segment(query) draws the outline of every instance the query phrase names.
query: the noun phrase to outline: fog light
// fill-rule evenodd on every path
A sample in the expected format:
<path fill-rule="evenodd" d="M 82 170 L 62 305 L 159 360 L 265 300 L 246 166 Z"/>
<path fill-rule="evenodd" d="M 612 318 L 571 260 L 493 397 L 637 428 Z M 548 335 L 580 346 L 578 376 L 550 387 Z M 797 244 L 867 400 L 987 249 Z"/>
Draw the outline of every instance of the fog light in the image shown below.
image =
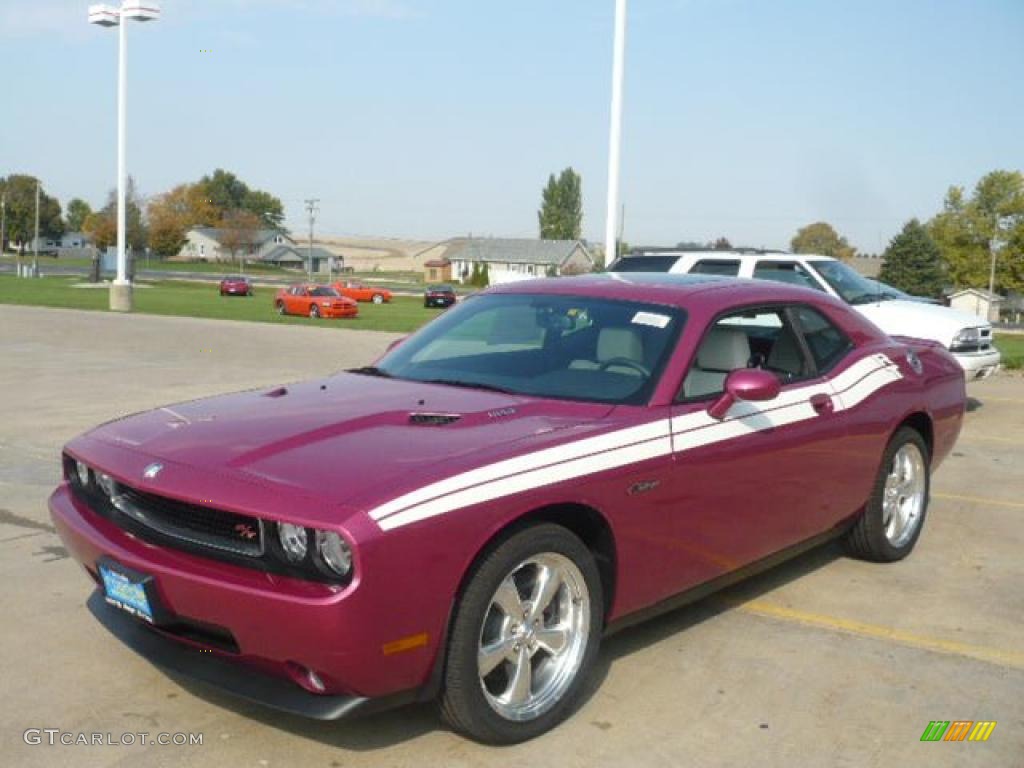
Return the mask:
<path fill-rule="evenodd" d="M 278 523 L 278 536 L 280 544 L 287 558 L 293 562 L 300 562 L 305 558 L 308 548 L 306 528 L 288 523 Z"/>

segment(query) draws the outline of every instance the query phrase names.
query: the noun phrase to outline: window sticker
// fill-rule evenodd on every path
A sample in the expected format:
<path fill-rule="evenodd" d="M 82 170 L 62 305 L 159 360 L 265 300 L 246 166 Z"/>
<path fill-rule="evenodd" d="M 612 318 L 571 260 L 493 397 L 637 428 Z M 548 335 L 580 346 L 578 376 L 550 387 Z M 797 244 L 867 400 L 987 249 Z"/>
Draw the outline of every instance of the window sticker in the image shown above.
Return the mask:
<path fill-rule="evenodd" d="M 661 314 L 643 311 L 638 311 L 632 319 L 632 323 L 637 324 L 651 326 L 656 328 L 663 329 L 668 325 L 671 319 L 668 315 Z"/>

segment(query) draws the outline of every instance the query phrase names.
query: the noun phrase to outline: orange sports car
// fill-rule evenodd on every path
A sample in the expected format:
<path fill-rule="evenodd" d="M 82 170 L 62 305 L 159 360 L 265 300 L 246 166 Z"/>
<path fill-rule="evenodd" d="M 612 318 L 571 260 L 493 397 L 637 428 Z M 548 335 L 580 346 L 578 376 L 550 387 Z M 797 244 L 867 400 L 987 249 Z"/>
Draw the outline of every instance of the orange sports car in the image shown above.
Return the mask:
<path fill-rule="evenodd" d="M 356 301 L 340 295 L 332 286 L 297 284 L 278 291 L 275 297 L 275 307 L 279 314 L 305 315 L 314 318 L 331 318 L 354 317 L 359 313 Z"/>
<path fill-rule="evenodd" d="M 332 287 L 342 295 L 360 302 L 372 302 L 376 304 L 380 304 L 392 301 L 392 293 L 385 289 L 374 286 L 370 286 L 354 281 L 339 281 L 332 284 Z"/>

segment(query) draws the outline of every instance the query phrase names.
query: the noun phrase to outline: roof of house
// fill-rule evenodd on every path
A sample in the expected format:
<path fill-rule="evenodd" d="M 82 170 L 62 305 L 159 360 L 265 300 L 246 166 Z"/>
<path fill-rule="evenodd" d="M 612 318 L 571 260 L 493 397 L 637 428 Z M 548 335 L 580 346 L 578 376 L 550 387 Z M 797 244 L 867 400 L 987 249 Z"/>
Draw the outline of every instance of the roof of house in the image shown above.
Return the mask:
<path fill-rule="evenodd" d="M 305 262 L 309 260 L 310 249 L 304 246 L 290 245 L 277 245 L 262 257 L 262 261 L 275 262 L 285 260 L 291 262 Z M 326 260 L 332 257 L 340 259 L 344 258 L 337 254 L 324 248 L 314 247 L 311 252 L 314 259 Z"/>
<path fill-rule="evenodd" d="M 953 298 L 964 295 L 975 295 L 985 299 L 991 302 L 996 302 L 1003 301 L 1004 297 L 985 289 L 971 288 L 966 288 L 950 293 L 948 298 Z"/>
<path fill-rule="evenodd" d="M 580 240 L 554 240 L 499 238 L 474 238 L 453 242 L 445 257 L 471 261 L 519 263 L 524 264 L 561 265 L 570 257 L 577 248 L 581 248 L 588 259 L 592 260 L 589 252 Z"/>
<path fill-rule="evenodd" d="M 424 263 L 424 267 L 429 267 L 442 268 L 451 265 L 451 261 L 446 258 L 440 258 L 438 259 L 432 259 Z"/>
<path fill-rule="evenodd" d="M 261 245 L 279 235 L 283 235 L 288 241 L 293 242 L 288 234 L 282 230 L 265 228 L 257 230 L 253 240 L 255 244 Z M 189 232 L 197 232 L 213 239 L 221 243 L 226 230 L 222 228 L 205 227 L 193 227 Z"/>

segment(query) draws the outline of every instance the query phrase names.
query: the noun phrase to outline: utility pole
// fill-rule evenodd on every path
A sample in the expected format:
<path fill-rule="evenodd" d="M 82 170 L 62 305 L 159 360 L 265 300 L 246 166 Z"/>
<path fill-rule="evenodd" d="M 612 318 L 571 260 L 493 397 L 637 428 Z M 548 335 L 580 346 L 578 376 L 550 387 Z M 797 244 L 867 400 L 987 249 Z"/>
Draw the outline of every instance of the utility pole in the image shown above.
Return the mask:
<path fill-rule="evenodd" d="M 6 187 L 0 197 L 0 256 L 3 256 L 6 252 Z"/>
<path fill-rule="evenodd" d="M 618 251 L 616 238 L 619 228 L 616 219 L 619 212 L 619 201 L 622 117 L 623 102 L 622 97 L 623 89 L 627 7 L 627 0 L 615 0 L 615 10 L 609 144 L 608 179 L 605 238 L 605 260 L 608 265 L 617 257 Z"/>
<path fill-rule="evenodd" d="M 313 282 L 313 243 L 315 219 L 319 209 L 318 207 L 319 199 L 314 198 L 305 200 L 305 204 L 309 219 L 309 236 L 308 259 L 308 269 L 309 281 Z"/>
<path fill-rule="evenodd" d="M 40 191 L 41 183 L 37 178 L 35 197 L 35 213 L 33 253 L 33 264 L 32 277 L 38 277 L 38 255 L 40 207 Z"/>

